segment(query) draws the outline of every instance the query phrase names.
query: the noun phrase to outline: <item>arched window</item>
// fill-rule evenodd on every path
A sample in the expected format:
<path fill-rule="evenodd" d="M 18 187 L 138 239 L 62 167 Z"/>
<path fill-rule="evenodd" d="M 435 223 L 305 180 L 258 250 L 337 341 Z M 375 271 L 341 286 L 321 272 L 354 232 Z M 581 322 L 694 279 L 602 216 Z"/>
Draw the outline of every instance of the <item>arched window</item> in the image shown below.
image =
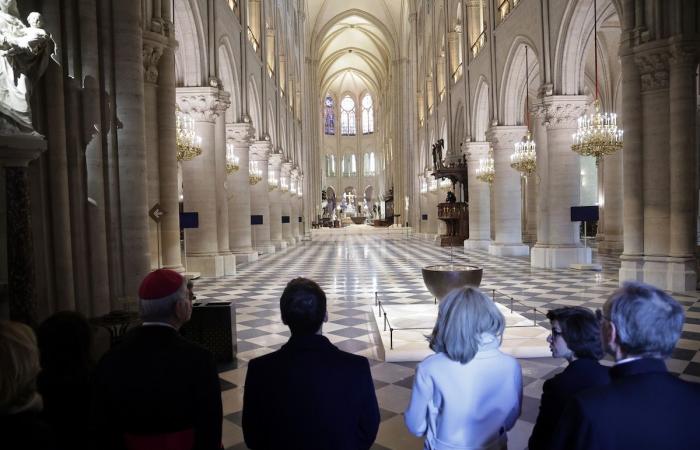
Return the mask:
<path fill-rule="evenodd" d="M 362 124 L 363 134 L 369 134 L 374 132 L 373 104 L 371 94 L 367 93 L 362 100 Z"/>
<path fill-rule="evenodd" d="M 346 95 L 341 102 L 341 135 L 356 135 L 356 117 L 355 102 L 350 96 Z"/>
<path fill-rule="evenodd" d="M 364 158 L 364 176 L 374 176 L 376 173 L 376 161 L 374 152 L 368 152 L 370 153 L 365 153 Z"/>
<path fill-rule="evenodd" d="M 327 155 L 326 158 L 326 175 L 329 177 L 334 177 L 336 174 L 336 170 L 335 155 Z"/>
<path fill-rule="evenodd" d="M 346 177 L 353 176 L 357 175 L 357 169 L 356 154 L 345 154 L 341 162 L 341 169 L 342 175 Z"/>
<path fill-rule="evenodd" d="M 335 135 L 335 122 L 334 105 L 334 101 L 331 95 L 327 94 L 325 98 L 324 105 L 325 106 L 324 111 L 324 130 L 326 135 Z"/>

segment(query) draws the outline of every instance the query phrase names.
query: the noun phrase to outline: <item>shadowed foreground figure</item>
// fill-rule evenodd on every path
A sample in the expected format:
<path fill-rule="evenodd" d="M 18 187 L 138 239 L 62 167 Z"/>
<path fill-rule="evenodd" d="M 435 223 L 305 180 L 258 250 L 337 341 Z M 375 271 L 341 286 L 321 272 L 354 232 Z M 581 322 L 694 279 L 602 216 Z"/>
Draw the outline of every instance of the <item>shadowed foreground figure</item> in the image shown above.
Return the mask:
<path fill-rule="evenodd" d="M 528 450 L 547 450 L 550 442 L 562 413 L 568 402 L 575 394 L 587 389 L 608 384 L 610 382 L 608 368 L 597 363 L 604 355 L 601 339 L 599 323 L 594 314 L 589 309 L 581 307 L 564 307 L 548 311 L 547 316 L 551 323 L 551 333 L 547 338 L 553 358 L 565 358 L 569 365 L 560 373 L 544 382 L 539 413 L 528 446 Z"/>
<path fill-rule="evenodd" d="M 280 300 L 282 320 L 291 330 L 291 339 L 279 350 L 249 361 L 245 384 L 242 423 L 246 445 L 253 450 L 357 450 L 368 449 L 375 439 L 379 423 L 379 412 L 368 362 L 366 358 L 341 351 L 321 334 L 322 323 L 327 321 L 326 297 L 319 285 L 309 279 L 297 278 L 288 283 Z"/>
<path fill-rule="evenodd" d="M 220 448 L 222 427 L 222 404 L 218 374 L 211 352 L 186 340 L 178 334 L 178 330 L 190 317 L 192 307 L 188 295 L 184 278 L 176 272 L 166 269 L 158 269 L 145 277 L 139 289 L 140 306 L 143 325 L 130 331 L 121 343 L 109 351 L 100 362 L 95 377 L 94 417 L 97 439 L 95 447 L 100 449 L 155 450 L 216 450 Z"/>
<path fill-rule="evenodd" d="M 611 384 L 588 390 L 576 395 L 568 405 L 557 428 L 552 448 L 559 450 L 638 450 L 651 449 L 697 450 L 699 446 L 697 435 L 697 413 L 700 406 L 700 384 L 683 381 L 668 371 L 663 360 L 670 356 L 681 334 L 684 318 L 683 308 L 671 297 L 655 287 L 637 282 L 629 282 L 612 294 L 597 314 L 601 323 L 602 337 L 606 350 L 615 357 L 616 363 L 610 370 Z"/>

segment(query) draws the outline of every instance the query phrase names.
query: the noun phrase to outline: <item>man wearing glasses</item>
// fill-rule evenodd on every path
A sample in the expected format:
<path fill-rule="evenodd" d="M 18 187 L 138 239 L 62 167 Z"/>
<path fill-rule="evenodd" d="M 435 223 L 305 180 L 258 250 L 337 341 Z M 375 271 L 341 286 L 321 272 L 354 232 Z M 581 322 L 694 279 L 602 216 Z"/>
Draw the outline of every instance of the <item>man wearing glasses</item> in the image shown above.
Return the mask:
<path fill-rule="evenodd" d="M 610 370 L 611 384 L 577 394 L 568 405 L 557 428 L 552 448 L 565 450 L 592 449 L 600 450 L 615 449 L 666 449 L 683 450 L 697 449 L 696 415 L 700 407 L 700 385 L 681 380 L 667 370 L 664 359 L 670 356 L 681 334 L 684 318 L 683 309 L 671 296 L 653 286 L 637 282 L 628 282 L 614 293 L 596 313 L 601 325 L 601 336 L 607 352 L 614 356 L 616 363 Z"/>

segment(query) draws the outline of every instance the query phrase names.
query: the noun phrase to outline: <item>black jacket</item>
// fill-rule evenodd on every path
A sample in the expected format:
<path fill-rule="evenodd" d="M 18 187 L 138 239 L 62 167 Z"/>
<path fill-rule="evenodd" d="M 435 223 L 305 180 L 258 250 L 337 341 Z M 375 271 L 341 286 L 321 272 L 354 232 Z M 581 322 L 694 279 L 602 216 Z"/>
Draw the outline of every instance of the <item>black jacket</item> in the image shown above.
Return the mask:
<path fill-rule="evenodd" d="M 159 434 L 194 429 L 196 450 L 218 450 L 221 444 L 222 410 L 220 387 L 216 366 L 209 351 L 182 338 L 175 329 L 165 326 L 140 326 L 128 333 L 121 344 L 111 350 L 103 357 L 96 371 L 93 413 L 94 429 L 99 448 L 110 449 L 123 449 L 123 434 Z"/>
<path fill-rule="evenodd" d="M 595 359 L 587 358 L 581 358 L 570 363 L 565 370 L 544 382 L 538 417 L 528 444 L 529 450 L 543 450 L 548 448 L 558 422 L 567 403 L 575 394 L 590 388 L 607 385 L 610 381 L 609 368 L 601 365 Z"/>
<path fill-rule="evenodd" d="M 321 335 L 293 336 L 280 350 L 249 361 L 244 391 L 243 429 L 246 445 L 253 450 L 351 450 L 368 449 L 374 441 L 379 426 L 379 412 L 368 362 L 366 358 L 341 351 Z"/>
<path fill-rule="evenodd" d="M 552 449 L 581 450 L 585 449 L 606 450 L 655 450 L 662 449 L 685 450 L 697 450 L 699 446 L 697 435 L 697 413 L 700 407 L 700 384 L 683 381 L 667 371 L 664 361 L 651 358 L 643 358 L 614 366 L 610 369 L 611 383 L 606 386 L 585 391 L 575 396 L 566 409 L 553 440 Z"/>

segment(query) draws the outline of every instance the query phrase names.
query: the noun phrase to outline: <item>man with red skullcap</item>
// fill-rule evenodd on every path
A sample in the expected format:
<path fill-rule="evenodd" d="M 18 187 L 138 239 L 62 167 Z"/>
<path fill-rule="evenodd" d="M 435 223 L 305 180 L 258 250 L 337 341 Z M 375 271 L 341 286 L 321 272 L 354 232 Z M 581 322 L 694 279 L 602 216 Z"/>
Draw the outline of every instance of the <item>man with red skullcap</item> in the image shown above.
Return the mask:
<path fill-rule="evenodd" d="M 214 361 L 209 351 L 180 337 L 178 330 L 190 318 L 192 307 L 187 291 L 185 279 L 178 273 L 167 269 L 159 269 L 147 275 L 142 282 L 138 292 L 142 325 L 128 332 L 122 343 L 111 349 L 102 359 L 96 372 L 94 416 L 96 437 L 95 448 L 136 450 L 165 448 L 207 450 L 219 449 L 221 444 L 222 410 L 219 379 Z"/>

